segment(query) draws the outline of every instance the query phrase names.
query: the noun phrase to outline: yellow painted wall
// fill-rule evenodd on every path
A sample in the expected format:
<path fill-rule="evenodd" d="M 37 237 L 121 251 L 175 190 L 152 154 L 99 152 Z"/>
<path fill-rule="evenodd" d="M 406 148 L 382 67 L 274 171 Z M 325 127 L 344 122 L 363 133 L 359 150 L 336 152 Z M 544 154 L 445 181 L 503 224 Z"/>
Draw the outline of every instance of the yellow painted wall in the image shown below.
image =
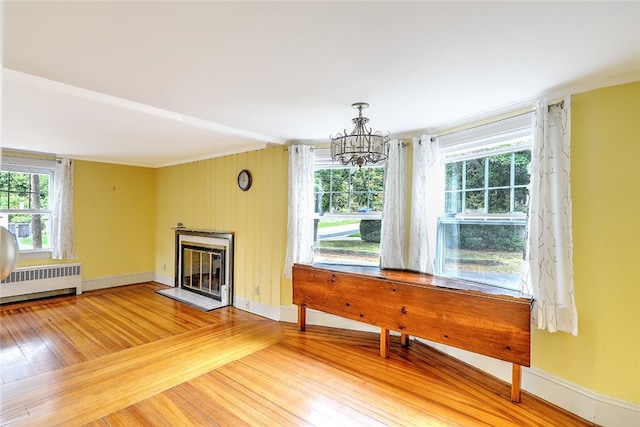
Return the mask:
<path fill-rule="evenodd" d="M 54 260 L 49 257 L 45 258 L 28 258 L 30 259 L 19 258 L 18 263 L 18 267 L 24 267 L 39 266 L 57 264 L 72 264 L 80 261 L 76 259 L 64 260 Z"/>
<path fill-rule="evenodd" d="M 291 281 L 283 281 L 282 276 L 286 240 L 288 155 L 283 147 L 273 147 L 265 149 L 157 169 L 157 173 L 155 270 L 158 274 L 170 277 L 175 276 L 175 237 L 173 228 L 180 222 L 187 228 L 235 232 L 235 295 L 250 300 L 277 307 L 282 303 L 291 303 Z M 249 191 L 243 192 L 237 187 L 237 175 L 241 169 L 251 170 L 253 183 Z M 254 295 L 254 287 L 259 286 L 259 295 Z"/>
<path fill-rule="evenodd" d="M 640 82 L 595 90 L 572 96 L 572 139 L 571 143 L 574 251 L 574 281 L 579 320 L 579 335 L 575 337 L 562 333 L 552 334 L 535 330 L 532 337 L 532 366 L 601 394 L 640 404 Z"/>
<path fill-rule="evenodd" d="M 83 280 L 148 272 L 154 272 L 156 172 L 154 169 L 75 160 L 74 169 L 74 222 L 75 242 L 78 259 L 82 264 L 82 276 Z"/>

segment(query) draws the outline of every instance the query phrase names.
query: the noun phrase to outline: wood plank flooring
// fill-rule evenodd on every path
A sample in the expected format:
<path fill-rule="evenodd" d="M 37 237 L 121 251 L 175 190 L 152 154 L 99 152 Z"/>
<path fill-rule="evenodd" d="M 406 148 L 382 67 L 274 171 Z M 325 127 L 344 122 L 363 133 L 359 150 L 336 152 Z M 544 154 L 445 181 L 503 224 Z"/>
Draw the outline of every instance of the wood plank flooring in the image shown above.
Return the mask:
<path fill-rule="evenodd" d="M 570 426 L 593 425 L 524 392 L 520 405 L 509 401 L 509 385 L 424 345 L 412 342 L 409 349 L 401 348 L 398 337 L 392 337 L 390 359 L 380 359 L 377 334 L 310 326 L 300 334 L 295 325 L 273 321 L 229 307 L 206 313 L 154 293 L 165 286 L 152 282 L 66 297 L 0 306 L 0 425 L 175 426 L 431 426 Z"/>

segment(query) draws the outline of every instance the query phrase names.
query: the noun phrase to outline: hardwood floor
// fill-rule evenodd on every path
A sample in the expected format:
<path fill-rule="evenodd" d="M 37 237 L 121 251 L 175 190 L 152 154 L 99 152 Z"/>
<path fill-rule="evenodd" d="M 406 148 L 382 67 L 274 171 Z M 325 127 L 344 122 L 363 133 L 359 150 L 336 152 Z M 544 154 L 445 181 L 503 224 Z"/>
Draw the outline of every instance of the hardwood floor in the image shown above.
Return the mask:
<path fill-rule="evenodd" d="M 163 286 L 152 282 L 67 297 L 0 306 L 0 425 L 176 426 L 181 425 L 224 426 L 258 425 L 281 426 L 325 425 L 470 426 L 569 426 L 592 425 L 525 392 L 519 405 L 509 401 L 509 385 L 424 345 L 412 341 L 409 349 L 401 348 L 398 337 L 392 337 L 390 359 L 380 359 L 377 334 L 310 326 L 301 334 L 294 324 L 279 323 L 229 307 L 205 313 L 154 293 Z"/>

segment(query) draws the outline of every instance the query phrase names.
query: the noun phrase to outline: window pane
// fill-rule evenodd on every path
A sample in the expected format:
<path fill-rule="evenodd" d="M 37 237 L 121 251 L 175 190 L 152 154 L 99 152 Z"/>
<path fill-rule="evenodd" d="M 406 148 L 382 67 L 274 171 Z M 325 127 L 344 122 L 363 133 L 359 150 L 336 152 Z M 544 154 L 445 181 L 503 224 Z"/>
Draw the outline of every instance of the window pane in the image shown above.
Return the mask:
<path fill-rule="evenodd" d="M 8 191 L 9 187 L 9 172 L 1 171 L 0 174 L 0 209 L 8 209 L 9 195 Z"/>
<path fill-rule="evenodd" d="M 0 171 L 0 192 L 4 192 L 8 191 L 9 181 L 9 172 L 4 171 Z"/>
<path fill-rule="evenodd" d="M 445 169 L 446 179 L 445 190 L 458 190 L 462 189 L 462 182 L 463 184 L 462 175 L 462 166 L 463 162 L 452 163 L 446 164 Z"/>
<path fill-rule="evenodd" d="M 508 213 L 511 211 L 510 206 L 510 191 L 507 187 L 507 189 L 498 189 L 489 191 L 489 213 Z"/>
<path fill-rule="evenodd" d="M 511 153 L 495 155 L 489 159 L 489 187 L 502 187 L 510 185 L 511 171 Z"/>
<path fill-rule="evenodd" d="M 356 192 L 368 191 L 368 169 L 364 169 L 359 169 L 353 172 L 351 176 L 351 191 Z"/>
<path fill-rule="evenodd" d="M 0 224 L 16 235 L 20 250 L 28 250 L 46 248 L 50 248 L 49 235 L 49 213 L 35 214 L 27 211 L 48 211 L 50 207 L 49 192 L 51 179 L 53 175 L 53 168 L 50 173 L 35 173 L 4 170 L 0 172 L 0 208 L 9 211 L 0 215 Z M 22 166 L 28 169 L 28 165 Z"/>
<path fill-rule="evenodd" d="M 371 196 L 371 211 L 378 212 L 382 212 L 383 204 L 383 194 L 384 193 L 381 192 L 377 193 L 372 193 Z"/>
<path fill-rule="evenodd" d="M 465 212 L 470 213 L 484 213 L 484 191 L 469 191 L 465 193 Z"/>
<path fill-rule="evenodd" d="M 14 234 L 17 238 L 20 250 L 46 248 L 50 248 L 49 239 L 49 214 L 8 214 L 8 230 Z"/>
<path fill-rule="evenodd" d="M 515 197 L 514 195 L 514 211 L 519 212 L 526 213 L 528 204 L 529 189 L 526 187 L 514 188 Z"/>
<path fill-rule="evenodd" d="M 474 159 L 466 161 L 466 188 L 468 189 L 483 188 L 485 184 L 485 158 L 479 159 Z"/>
<path fill-rule="evenodd" d="M 527 151 L 518 152 L 514 154 L 515 172 L 515 185 L 528 185 L 530 181 L 530 176 L 528 171 L 531 159 L 531 152 L 527 150 Z"/>
<path fill-rule="evenodd" d="M 48 210 L 49 208 L 49 180 L 50 176 L 45 174 L 46 175 L 40 174 L 41 175 L 36 175 L 39 179 L 39 190 L 40 204 L 39 209 L 43 209 Z"/>
<path fill-rule="evenodd" d="M 326 169 L 322 170 L 316 170 L 314 173 L 314 180 L 315 178 L 314 187 L 315 185 L 314 191 L 319 192 L 328 192 L 332 189 L 330 187 L 331 179 L 331 170 Z"/>
<path fill-rule="evenodd" d="M 9 209 L 29 209 L 30 174 L 25 173 L 9 172 Z"/>
<path fill-rule="evenodd" d="M 329 212 L 334 213 L 348 213 L 349 203 L 349 197 L 348 193 L 332 193 L 332 202 L 331 208 Z"/>
<path fill-rule="evenodd" d="M 384 168 L 380 167 L 374 168 L 368 168 L 369 174 L 369 190 L 379 192 L 383 191 L 384 181 Z"/>
<path fill-rule="evenodd" d="M 524 222 L 516 225 L 495 223 L 480 224 L 440 223 L 441 248 L 442 252 L 440 270 L 443 275 L 511 289 L 519 289 L 520 283 L 520 270 L 524 245 L 524 234 L 525 226 Z"/>
<path fill-rule="evenodd" d="M 19 193 L 9 192 L 9 209 L 29 209 L 29 205 L 28 200 L 26 193 Z"/>
<path fill-rule="evenodd" d="M 332 169 L 332 185 L 331 190 L 332 192 L 349 191 L 350 187 L 349 171 L 348 169 Z"/>
<path fill-rule="evenodd" d="M 354 213 L 361 212 L 366 212 L 369 210 L 368 203 L 368 193 L 353 193 L 351 200 L 350 212 Z"/>
<path fill-rule="evenodd" d="M 49 175 L 45 174 L 34 174 L 3 171 L 0 181 L 0 197 L 2 200 L 0 206 L 5 209 L 39 209 L 48 210 L 49 206 Z"/>
<path fill-rule="evenodd" d="M 462 192 L 450 192 L 446 193 L 445 206 L 445 212 L 448 214 L 453 214 L 461 212 L 462 206 Z"/>
<path fill-rule="evenodd" d="M 380 235 L 380 220 L 343 219 L 321 218 L 315 220 L 314 262 L 323 263 L 362 265 L 368 265 L 375 266 L 379 265 Z"/>
<path fill-rule="evenodd" d="M 321 214 L 327 209 L 328 210 L 329 195 L 322 192 L 315 192 L 314 195 L 314 212 Z"/>

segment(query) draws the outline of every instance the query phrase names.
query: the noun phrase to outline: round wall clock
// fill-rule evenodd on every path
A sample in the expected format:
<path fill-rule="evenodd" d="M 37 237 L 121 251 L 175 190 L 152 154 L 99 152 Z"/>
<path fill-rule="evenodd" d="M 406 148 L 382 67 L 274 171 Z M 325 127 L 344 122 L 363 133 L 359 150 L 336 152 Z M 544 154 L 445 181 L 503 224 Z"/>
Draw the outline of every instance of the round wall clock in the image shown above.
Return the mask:
<path fill-rule="evenodd" d="M 237 181 L 238 185 L 241 190 L 246 191 L 251 187 L 252 181 L 252 176 L 249 170 L 244 169 L 238 174 Z"/>

